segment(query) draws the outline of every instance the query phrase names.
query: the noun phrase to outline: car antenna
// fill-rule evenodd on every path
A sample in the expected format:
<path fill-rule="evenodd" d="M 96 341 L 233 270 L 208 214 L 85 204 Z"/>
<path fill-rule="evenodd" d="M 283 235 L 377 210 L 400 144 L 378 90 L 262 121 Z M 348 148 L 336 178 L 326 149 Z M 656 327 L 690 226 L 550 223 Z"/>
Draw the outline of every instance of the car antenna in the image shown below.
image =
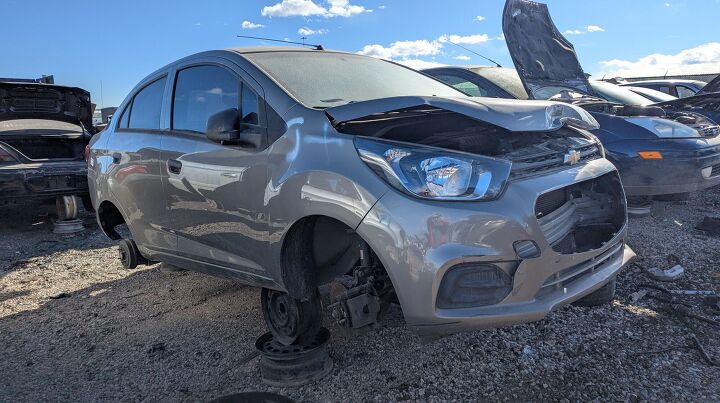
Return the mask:
<path fill-rule="evenodd" d="M 469 49 L 457 43 L 450 41 L 448 41 L 448 42 L 461 48 L 478 56 L 484 59 L 489 61 L 494 64 L 499 68 L 503 68 L 500 64 L 493 60 L 480 54 L 479 53 Z"/>
<path fill-rule="evenodd" d="M 324 50 L 323 46 L 319 44 L 315 45 L 311 44 L 307 44 L 303 42 L 296 42 L 292 41 L 275 39 L 271 38 L 260 37 L 241 35 L 237 35 L 237 37 L 242 38 L 262 40 L 269 41 L 300 45 L 302 46 L 306 46 L 314 48 L 316 50 Z"/>

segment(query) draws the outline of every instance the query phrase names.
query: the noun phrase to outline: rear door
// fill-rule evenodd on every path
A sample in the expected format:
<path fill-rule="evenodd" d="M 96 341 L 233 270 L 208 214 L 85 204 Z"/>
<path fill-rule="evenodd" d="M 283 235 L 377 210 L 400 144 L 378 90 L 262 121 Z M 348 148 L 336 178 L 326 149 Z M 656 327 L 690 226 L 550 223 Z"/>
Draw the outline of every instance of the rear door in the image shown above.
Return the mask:
<path fill-rule="evenodd" d="M 205 135 L 207 120 L 211 115 L 230 108 L 239 108 L 243 125 L 266 134 L 266 128 L 261 100 L 262 89 L 253 79 L 233 64 L 222 59 L 204 59 L 177 66 L 171 100 L 171 129 L 162 139 L 162 176 L 172 230 L 178 235 L 178 255 L 222 267 L 262 275 L 263 270 L 258 262 L 262 261 L 268 251 L 267 222 L 264 200 L 268 175 L 266 151 L 232 144 L 222 144 L 209 140 Z"/>
<path fill-rule="evenodd" d="M 138 246 L 158 250 L 174 250 L 176 244 L 174 235 L 167 231 L 166 225 L 168 220 L 165 199 L 162 190 L 160 156 L 161 137 L 165 126 L 164 117 L 164 100 L 168 80 L 167 75 L 163 74 L 150 80 L 134 94 L 123 111 L 116 128 L 108 140 L 106 148 L 111 161 L 109 172 L 109 188 L 113 198 L 119 202 L 132 231 L 132 236 Z"/>

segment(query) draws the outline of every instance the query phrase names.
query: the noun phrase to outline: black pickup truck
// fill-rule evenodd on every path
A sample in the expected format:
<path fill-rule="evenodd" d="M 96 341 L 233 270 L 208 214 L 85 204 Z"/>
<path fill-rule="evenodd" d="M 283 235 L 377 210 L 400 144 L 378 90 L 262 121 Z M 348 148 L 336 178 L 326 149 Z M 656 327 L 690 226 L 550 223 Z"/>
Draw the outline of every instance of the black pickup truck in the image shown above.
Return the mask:
<path fill-rule="evenodd" d="M 87 169 L 85 158 L 86 147 L 92 135 L 92 106 L 89 92 L 80 88 L 46 84 L 2 82 L 0 86 L 0 204 L 12 203 L 28 199 L 56 199 L 61 219 L 74 218 L 77 212 L 77 196 L 82 200 L 88 200 Z"/>

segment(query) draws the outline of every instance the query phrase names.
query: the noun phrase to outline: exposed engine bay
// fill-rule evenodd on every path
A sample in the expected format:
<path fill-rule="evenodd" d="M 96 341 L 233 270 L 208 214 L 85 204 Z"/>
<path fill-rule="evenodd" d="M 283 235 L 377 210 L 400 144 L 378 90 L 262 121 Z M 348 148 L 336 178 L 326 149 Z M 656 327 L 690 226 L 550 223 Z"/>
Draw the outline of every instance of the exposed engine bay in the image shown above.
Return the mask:
<path fill-rule="evenodd" d="M 577 152 L 578 159 L 574 163 L 587 161 L 601 157 L 600 149 L 596 139 L 589 133 L 579 129 L 564 127 L 554 131 L 542 132 L 512 132 L 497 126 L 476 120 L 462 114 L 432 107 L 424 106 L 375 114 L 362 118 L 340 123 L 337 128 L 340 132 L 354 135 L 372 137 L 423 145 L 487 156 L 507 159 L 513 162 L 511 178 L 523 177 L 555 169 L 567 168 L 566 153 Z"/>

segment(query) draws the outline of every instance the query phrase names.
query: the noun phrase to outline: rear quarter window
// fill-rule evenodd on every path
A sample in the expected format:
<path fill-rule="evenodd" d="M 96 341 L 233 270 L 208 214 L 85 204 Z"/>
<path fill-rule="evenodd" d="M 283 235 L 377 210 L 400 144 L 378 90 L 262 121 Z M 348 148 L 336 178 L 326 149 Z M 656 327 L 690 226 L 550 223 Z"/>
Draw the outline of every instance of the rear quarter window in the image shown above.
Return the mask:
<path fill-rule="evenodd" d="M 130 109 L 129 121 L 127 127 L 131 129 L 145 129 L 156 130 L 160 128 L 160 123 L 162 104 L 166 81 L 165 77 L 153 82 L 142 89 L 134 96 Z M 121 117 L 121 128 L 122 126 L 122 120 L 126 116 Z"/>

